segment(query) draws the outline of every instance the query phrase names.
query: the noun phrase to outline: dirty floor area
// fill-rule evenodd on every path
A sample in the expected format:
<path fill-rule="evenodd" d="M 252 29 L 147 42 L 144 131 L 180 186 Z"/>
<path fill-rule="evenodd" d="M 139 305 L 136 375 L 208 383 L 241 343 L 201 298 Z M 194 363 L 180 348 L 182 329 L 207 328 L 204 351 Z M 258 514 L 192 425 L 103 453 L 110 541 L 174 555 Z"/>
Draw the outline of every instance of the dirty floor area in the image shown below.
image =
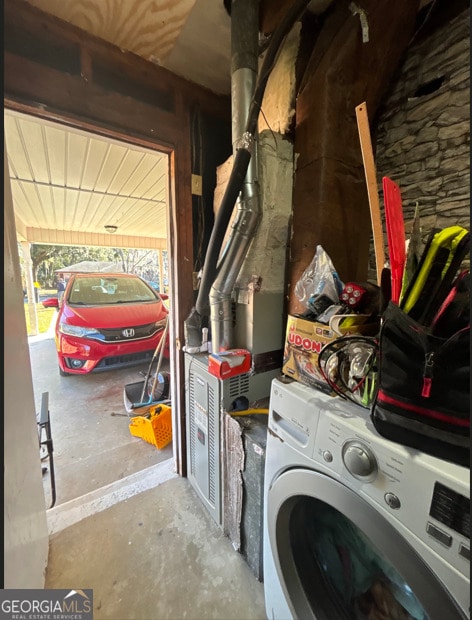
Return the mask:
<path fill-rule="evenodd" d="M 46 576 L 46 588 L 93 589 L 94 609 L 94 620 L 265 620 L 263 586 L 256 578 L 242 556 L 234 550 L 229 540 L 212 520 L 186 479 L 174 477 L 151 489 L 119 502 L 107 509 L 89 516 L 51 536 L 49 558 Z"/>
<path fill-rule="evenodd" d="M 242 556 L 214 522 L 187 480 L 175 475 L 172 444 L 160 450 L 129 432 L 129 419 L 123 399 L 124 385 L 143 379 L 147 366 L 119 370 L 78 377 L 59 377 L 54 342 L 51 334 L 30 339 L 30 351 L 36 407 L 39 414 L 43 392 L 48 391 L 56 487 L 56 504 L 47 511 L 50 540 L 49 559 L 46 574 L 45 588 L 93 589 L 94 620 L 265 620 L 263 588 Z M 52 501 L 49 467 L 43 477 L 47 506 Z"/>

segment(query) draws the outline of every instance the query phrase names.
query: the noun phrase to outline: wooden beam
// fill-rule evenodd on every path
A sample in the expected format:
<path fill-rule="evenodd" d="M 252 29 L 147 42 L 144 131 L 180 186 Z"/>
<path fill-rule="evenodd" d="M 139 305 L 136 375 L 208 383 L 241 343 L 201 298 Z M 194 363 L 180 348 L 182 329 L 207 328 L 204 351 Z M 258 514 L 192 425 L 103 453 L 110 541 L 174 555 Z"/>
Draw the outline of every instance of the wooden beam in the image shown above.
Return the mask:
<path fill-rule="evenodd" d="M 83 80 L 78 76 L 74 76 L 14 55 L 7 51 L 4 55 L 4 106 L 23 112 L 28 106 L 31 113 L 52 120 L 57 120 L 65 115 L 78 127 L 83 129 L 91 122 L 114 131 L 144 137 L 170 149 L 181 131 L 181 126 L 175 114 L 112 91 Z"/>

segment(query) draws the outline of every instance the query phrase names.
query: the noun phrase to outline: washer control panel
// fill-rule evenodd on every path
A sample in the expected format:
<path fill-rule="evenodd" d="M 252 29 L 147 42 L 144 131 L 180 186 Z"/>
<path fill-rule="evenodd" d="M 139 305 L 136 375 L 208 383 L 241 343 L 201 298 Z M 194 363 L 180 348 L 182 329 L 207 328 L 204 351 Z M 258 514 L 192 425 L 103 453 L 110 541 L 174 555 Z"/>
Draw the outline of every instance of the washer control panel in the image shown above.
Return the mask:
<path fill-rule="evenodd" d="M 320 470 L 337 479 L 370 502 L 375 502 L 381 511 L 399 522 L 432 549 L 464 574 L 470 570 L 469 511 L 470 486 L 468 469 L 424 454 L 388 440 L 379 435 L 371 423 L 369 411 L 340 399 L 333 399 L 332 404 L 320 412 L 314 444 L 313 459 L 320 464 Z"/>

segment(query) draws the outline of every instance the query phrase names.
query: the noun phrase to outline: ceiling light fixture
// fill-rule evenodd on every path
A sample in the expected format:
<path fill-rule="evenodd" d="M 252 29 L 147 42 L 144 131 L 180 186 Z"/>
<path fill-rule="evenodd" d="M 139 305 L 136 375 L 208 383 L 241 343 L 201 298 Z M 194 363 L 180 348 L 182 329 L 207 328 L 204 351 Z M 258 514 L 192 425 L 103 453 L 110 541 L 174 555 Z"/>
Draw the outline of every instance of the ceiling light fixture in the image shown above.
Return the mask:
<path fill-rule="evenodd" d="M 111 234 L 116 233 L 118 228 L 116 225 L 105 225 L 104 227 L 107 232 Z"/>

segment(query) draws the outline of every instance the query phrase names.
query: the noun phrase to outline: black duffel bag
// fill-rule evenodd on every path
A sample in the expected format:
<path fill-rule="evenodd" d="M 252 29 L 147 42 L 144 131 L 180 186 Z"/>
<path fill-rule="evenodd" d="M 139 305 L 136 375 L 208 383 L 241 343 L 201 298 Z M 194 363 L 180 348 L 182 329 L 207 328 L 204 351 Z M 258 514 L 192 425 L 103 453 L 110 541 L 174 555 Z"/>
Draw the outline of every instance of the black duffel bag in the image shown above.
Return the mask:
<path fill-rule="evenodd" d="M 381 435 L 393 441 L 470 468 L 470 324 L 463 325 L 455 332 L 442 337 L 434 334 L 434 330 L 416 322 L 393 302 L 389 302 L 381 323 L 377 364 L 378 376 L 377 394 L 371 408 L 371 416 L 374 426 Z"/>

